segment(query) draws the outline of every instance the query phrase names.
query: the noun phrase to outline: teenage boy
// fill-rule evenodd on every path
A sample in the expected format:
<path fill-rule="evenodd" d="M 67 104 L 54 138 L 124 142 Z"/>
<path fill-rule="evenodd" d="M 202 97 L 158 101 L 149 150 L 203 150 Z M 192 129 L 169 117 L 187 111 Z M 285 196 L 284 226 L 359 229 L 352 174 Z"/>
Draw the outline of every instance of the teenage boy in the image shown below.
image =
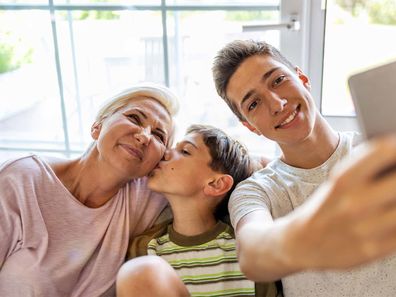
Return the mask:
<path fill-rule="evenodd" d="M 174 149 L 167 151 L 164 158 L 150 175 L 148 183 L 150 189 L 163 194 L 169 202 L 173 213 L 173 220 L 155 228 L 133 242 L 130 249 L 129 258 L 145 255 L 159 256 L 170 264 L 177 273 L 166 271 L 160 276 L 167 278 L 169 284 L 169 275 L 174 275 L 176 279 L 170 288 L 157 289 L 158 294 L 149 288 L 151 283 L 146 279 L 154 279 L 145 271 L 137 272 L 135 269 L 141 262 L 151 258 L 144 257 L 133 260 L 122 269 L 119 275 L 117 287 L 118 296 L 132 296 L 132 291 L 137 296 L 143 296 L 136 293 L 136 274 L 148 276 L 142 281 L 146 284 L 143 288 L 145 296 L 164 296 L 165 292 L 173 296 L 277 296 L 277 290 L 274 283 L 260 284 L 255 289 L 255 283 L 249 280 L 241 273 L 237 259 L 234 235 L 231 227 L 223 222 L 228 215 L 227 206 L 229 195 L 237 183 L 249 177 L 253 171 L 253 164 L 244 146 L 226 135 L 223 131 L 208 125 L 193 125 L 188 128 L 184 138 Z M 156 286 L 161 287 L 162 279 L 156 279 Z M 158 267 L 164 267 L 162 263 L 158 262 Z"/>
<path fill-rule="evenodd" d="M 237 40 L 228 44 L 218 52 L 213 64 L 213 75 L 217 91 L 243 124 L 251 131 L 277 142 L 282 152 L 279 158 L 272 161 L 269 165 L 238 185 L 230 199 L 229 206 L 231 221 L 236 233 L 239 260 L 242 270 L 248 278 L 257 281 L 270 281 L 282 278 L 285 296 L 307 297 L 312 296 L 396 296 L 396 257 L 391 257 L 357 268 L 350 268 L 388 255 L 396 249 L 396 174 L 375 178 L 380 171 L 396 160 L 396 140 L 394 136 L 384 138 L 360 148 L 358 160 L 347 160 L 335 171 L 329 172 L 339 160 L 350 154 L 357 141 L 357 133 L 338 133 L 334 131 L 316 109 L 310 90 L 310 81 L 300 68 L 294 66 L 274 47 L 264 42 L 249 40 Z M 333 269 L 345 269 L 337 272 Z"/>

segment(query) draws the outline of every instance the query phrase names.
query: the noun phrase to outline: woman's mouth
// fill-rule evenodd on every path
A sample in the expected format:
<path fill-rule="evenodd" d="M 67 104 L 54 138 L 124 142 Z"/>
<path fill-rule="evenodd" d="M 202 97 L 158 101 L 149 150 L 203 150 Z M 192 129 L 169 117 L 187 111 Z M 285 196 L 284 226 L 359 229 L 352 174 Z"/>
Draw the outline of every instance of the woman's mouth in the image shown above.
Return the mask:
<path fill-rule="evenodd" d="M 139 150 L 134 148 L 130 145 L 126 144 L 121 144 L 121 147 L 130 155 L 140 160 L 144 159 L 143 158 L 143 153 Z"/>

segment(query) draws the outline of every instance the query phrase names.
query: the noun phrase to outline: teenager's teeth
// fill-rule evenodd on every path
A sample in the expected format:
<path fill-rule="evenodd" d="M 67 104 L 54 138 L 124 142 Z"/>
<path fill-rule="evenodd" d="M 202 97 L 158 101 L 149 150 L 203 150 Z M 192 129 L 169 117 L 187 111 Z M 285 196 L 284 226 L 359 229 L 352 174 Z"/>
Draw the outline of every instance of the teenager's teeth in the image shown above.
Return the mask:
<path fill-rule="evenodd" d="M 289 123 L 294 119 L 297 114 L 297 110 L 295 110 L 285 121 L 281 123 L 281 126 L 285 125 Z"/>

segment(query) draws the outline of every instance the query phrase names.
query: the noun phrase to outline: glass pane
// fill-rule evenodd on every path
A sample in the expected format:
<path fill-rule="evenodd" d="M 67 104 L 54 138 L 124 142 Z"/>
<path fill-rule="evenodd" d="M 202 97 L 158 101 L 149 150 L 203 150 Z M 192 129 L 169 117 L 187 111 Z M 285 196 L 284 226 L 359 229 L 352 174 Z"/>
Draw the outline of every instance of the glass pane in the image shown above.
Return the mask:
<path fill-rule="evenodd" d="M 56 15 L 62 74 L 69 132 L 72 149 L 79 150 L 84 148 L 91 142 L 90 129 L 97 110 L 107 96 L 116 91 L 142 81 L 150 81 L 164 84 L 164 56 L 162 40 L 162 31 L 161 16 L 160 12 L 134 11 L 76 11 L 72 12 L 58 12 Z"/>
<path fill-rule="evenodd" d="M 255 5 L 265 6 L 268 5 L 279 5 L 280 0 L 226 0 L 198 0 L 200 1 L 194 0 L 166 0 L 167 5 L 168 4 L 175 4 L 179 5 L 183 4 L 194 5 L 238 5 L 242 6 Z"/>
<path fill-rule="evenodd" d="M 129 5 L 159 5 L 161 4 L 161 0 L 54 0 L 55 5 L 56 4 L 69 4 L 88 5 L 98 4 L 119 5 L 124 5 L 122 4 Z"/>
<path fill-rule="evenodd" d="M 279 12 L 218 11 L 206 12 L 190 11 L 186 12 L 172 12 L 167 14 L 168 28 L 168 36 L 170 63 L 170 76 L 171 86 L 177 89 L 183 99 L 178 117 L 178 138 L 184 133 L 186 127 L 193 123 L 205 123 L 220 127 L 245 143 L 252 153 L 264 153 L 273 156 L 275 148 L 272 142 L 268 142 L 252 133 L 242 126 L 223 100 L 219 98 L 215 90 L 211 70 L 213 59 L 217 51 L 227 43 L 235 39 L 263 39 L 279 47 L 279 31 L 267 31 L 243 33 L 241 26 L 251 21 L 279 21 Z"/>
<path fill-rule="evenodd" d="M 342 0 L 327 0 L 327 6 L 323 80 L 322 113 L 326 115 L 354 115 L 354 110 L 347 84 L 347 78 L 353 73 L 375 65 L 381 63 L 396 59 L 396 14 L 396 1 L 392 0 L 362 0 L 358 1 Z"/>
<path fill-rule="evenodd" d="M 10 4 L 15 3 L 20 4 L 24 4 L 28 5 L 33 4 L 47 4 L 48 2 L 48 0 L 28 0 L 30 1 L 24 0 L 0 0 L 0 4 Z"/>
<path fill-rule="evenodd" d="M 53 42 L 49 16 L 47 12 L 30 10 L 32 11 L 0 11 L 0 127 L 0 146 L 15 147 L 35 147 L 51 149 L 64 149 L 64 139 L 60 109 L 60 103 L 57 80 L 57 76 L 55 71 Z"/>

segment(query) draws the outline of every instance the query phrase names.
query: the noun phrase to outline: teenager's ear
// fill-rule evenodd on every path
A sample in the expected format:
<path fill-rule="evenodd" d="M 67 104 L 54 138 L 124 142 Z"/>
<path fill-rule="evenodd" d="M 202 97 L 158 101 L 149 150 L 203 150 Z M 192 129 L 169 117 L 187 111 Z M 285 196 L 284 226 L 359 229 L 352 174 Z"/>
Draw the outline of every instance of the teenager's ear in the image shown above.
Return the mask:
<path fill-rule="evenodd" d="M 94 122 L 94 123 L 91 127 L 91 137 L 95 140 L 97 140 L 99 136 L 101 130 L 102 124 L 101 122 Z"/>
<path fill-rule="evenodd" d="M 230 175 L 226 174 L 220 174 L 206 184 L 204 188 L 204 194 L 208 196 L 216 197 L 218 196 L 225 195 L 232 187 L 234 182 L 232 177 Z"/>
<path fill-rule="evenodd" d="M 295 69 L 298 77 L 302 82 L 305 87 L 309 90 L 311 90 L 311 84 L 309 79 L 300 68 L 296 66 Z"/>
<path fill-rule="evenodd" d="M 241 121 L 242 124 L 246 127 L 252 132 L 260 136 L 261 134 L 256 128 L 246 121 Z"/>

